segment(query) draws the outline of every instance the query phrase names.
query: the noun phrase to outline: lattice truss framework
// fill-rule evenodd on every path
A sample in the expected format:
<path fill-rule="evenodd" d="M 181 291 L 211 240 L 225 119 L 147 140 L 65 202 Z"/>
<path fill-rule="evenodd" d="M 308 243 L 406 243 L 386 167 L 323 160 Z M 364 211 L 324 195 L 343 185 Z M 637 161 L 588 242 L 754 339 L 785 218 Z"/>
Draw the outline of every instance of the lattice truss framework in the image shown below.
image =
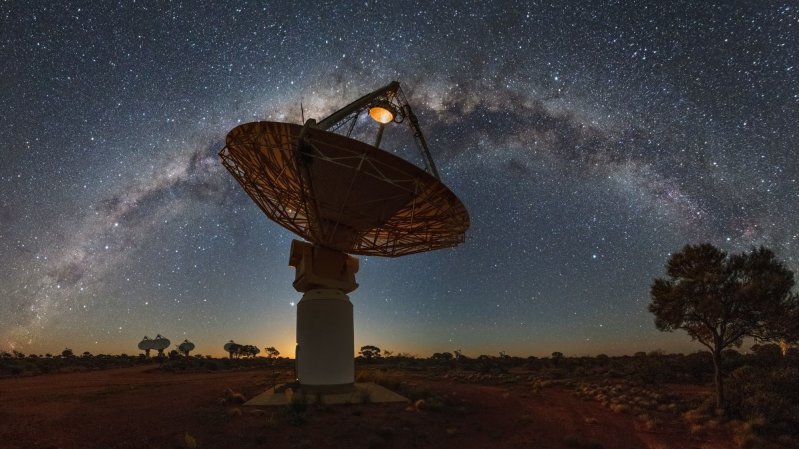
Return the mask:
<path fill-rule="evenodd" d="M 238 126 L 228 134 L 225 147 L 220 153 L 224 165 L 267 216 L 292 232 L 318 245 L 353 254 L 394 257 L 455 246 L 463 242 L 469 225 L 469 215 L 460 200 L 437 179 L 409 162 L 359 141 L 338 134 L 306 127 L 300 138 L 303 127 L 295 124 L 271 122 L 255 122 Z"/>

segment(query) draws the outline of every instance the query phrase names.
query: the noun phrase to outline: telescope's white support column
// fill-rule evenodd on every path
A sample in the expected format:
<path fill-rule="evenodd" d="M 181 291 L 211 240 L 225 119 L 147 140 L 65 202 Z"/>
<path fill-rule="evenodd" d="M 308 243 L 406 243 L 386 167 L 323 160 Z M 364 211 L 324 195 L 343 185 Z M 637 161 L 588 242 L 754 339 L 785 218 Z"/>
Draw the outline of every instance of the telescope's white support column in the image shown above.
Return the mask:
<path fill-rule="evenodd" d="M 337 289 L 314 289 L 305 293 L 297 306 L 297 375 L 301 385 L 310 387 L 319 386 L 332 387 L 336 386 L 352 387 L 354 380 L 354 340 L 353 307 L 347 295 Z"/>
<path fill-rule="evenodd" d="M 294 288 L 304 294 L 297 306 L 297 341 L 296 356 L 297 378 L 302 388 L 325 390 L 349 389 L 354 387 L 354 335 L 353 306 L 346 294 L 357 288 L 354 275 L 358 270 L 358 259 L 341 252 L 293 240 L 289 265 L 296 268 Z"/>

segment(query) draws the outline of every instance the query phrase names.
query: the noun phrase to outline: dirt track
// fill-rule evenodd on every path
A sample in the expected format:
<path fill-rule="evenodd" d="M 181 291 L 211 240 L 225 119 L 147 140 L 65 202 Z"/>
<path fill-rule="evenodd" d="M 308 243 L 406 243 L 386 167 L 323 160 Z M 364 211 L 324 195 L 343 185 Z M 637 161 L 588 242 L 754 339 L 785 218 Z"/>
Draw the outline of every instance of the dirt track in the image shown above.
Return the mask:
<path fill-rule="evenodd" d="M 603 447 L 609 449 L 727 447 L 717 442 L 711 444 L 686 434 L 685 429 L 664 427 L 654 432 L 641 431 L 633 416 L 613 413 L 595 402 L 582 401 L 566 391 L 546 389 L 539 395 L 527 395 L 522 385 L 506 388 L 413 378 L 446 402 L 446 407 L 433 411 L 418 410 L 405 404 L 361 404 L 308 409 L 306 423 L 296 426 L 287 423 L 283 408 L 255 410 L 219 404 L 223 389 L 230 388 L 250 398 L 269 387 L 265 371 L 177 374 L 159 372 L 150 366 L 91 372 L 47 375 L 0 380 L 0 448 L 162 448 L 193 447 L 184 435 L 189 434 L 199 448 L 451 448 L 544 448 Z"/>

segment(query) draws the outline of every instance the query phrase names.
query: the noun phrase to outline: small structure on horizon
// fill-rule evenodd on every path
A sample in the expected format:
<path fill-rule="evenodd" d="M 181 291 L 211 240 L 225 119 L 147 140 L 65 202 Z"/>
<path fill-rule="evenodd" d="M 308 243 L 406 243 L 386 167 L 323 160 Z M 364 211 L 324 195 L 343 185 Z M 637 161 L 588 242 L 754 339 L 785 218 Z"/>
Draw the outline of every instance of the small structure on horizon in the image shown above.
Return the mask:
<path fill-rule="evenodd" d="M 159 334 L 158 333 L 155 339 L 151 339 L 145 335 L 138 345 L 138 349 L 145 351 L 145 354 L 149 359 L 151 350 L 157 350 L 159 359 L 163 357 L 163 351 L 171 344 L 170 340 L 166 338 Z"/>
<path fill-rule="evenodd" d="M 195 346 L 194 344 L 186 339 L 184 339 L 184 342 L 179 345 L 178 344 L 178 349 L 182 354 L 183 352 L 184 356 L 188 357 L 190 353 L 190 351 L 194 350 Z"/>
<path fill-rule="evenodd" d="M 224 350 L 229 353 L 229 358 L 237 358 L 241 356 L 245 356 L 254 357 L 260 353 L 260 349 L 254 345 L 244 345 L 236 343 L 232 340 L 224 345 Z"/>
<path fill-rule="evenodd" d="M 238 355 L 240 352 L 242 347 L 243 346 L 236 343 L 231 339 L 229 342 L 224 345 L 224 350 L 229 353 L 229 358 L 234 358 L 234 355 Z"/>
<path fill-rule="evenodd" d="M 164 356 L 163 351 L 170 346 L 171 343 L 170 340 L 158 334 L 155 339 L 152 340 L 153 344 L 153 349 L 158 350 L 158 357 L 161 358 Z"/>
<path fill-rule="evenodd" d="M 142 340 L 138 343 L 138 349 L 144 351 L 145 355 L 148 359 L 150 356 L 150 352 L 153 348 L 152 343 L 152 339 L 145 335 Z"/>

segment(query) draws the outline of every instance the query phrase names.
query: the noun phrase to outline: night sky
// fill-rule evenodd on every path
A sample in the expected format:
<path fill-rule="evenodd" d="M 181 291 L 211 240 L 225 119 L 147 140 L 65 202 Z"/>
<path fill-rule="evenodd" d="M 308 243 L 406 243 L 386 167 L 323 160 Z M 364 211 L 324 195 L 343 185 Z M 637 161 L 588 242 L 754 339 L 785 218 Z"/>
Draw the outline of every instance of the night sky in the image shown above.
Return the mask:
<path fill-rule="evenodd" d="M 285 355 L 293 355 L 296 292 L 288 259 L 291 234 L 265 217 L 218 161 L 226 133 L 239 123 L 261 120 L 300 122 L 300 102 L 307 117 L 321 118 L 370 91 L 399 79 L 421 123 L 444 182 L 466 205 L 473 221 L 464 246 L 395 259 L 362 256 L 358 290 L 349 295 L 355 307 L 356 347 L 367 344 L 422 356 L 459 349 L 467 355 L 621 354 L 659 349 L 686 352 L 697 349 L 686 334 L 657 332 L 647 308 L 652 278 L 663 275 L 666 257 L 688 243 L 709 242 L 735 252 L 766 244 L 796 272 L 799 264 L 799 6 L 794 2 L 616 1 L 470 2 L 257 2 L 2 2 L 0 16 L 0 349 L 33 352 L 139 353 L 135 346 L 144 335 L 193 340 L 197 353 L 222 355 L 225 341 L 276 347 Z"/>

